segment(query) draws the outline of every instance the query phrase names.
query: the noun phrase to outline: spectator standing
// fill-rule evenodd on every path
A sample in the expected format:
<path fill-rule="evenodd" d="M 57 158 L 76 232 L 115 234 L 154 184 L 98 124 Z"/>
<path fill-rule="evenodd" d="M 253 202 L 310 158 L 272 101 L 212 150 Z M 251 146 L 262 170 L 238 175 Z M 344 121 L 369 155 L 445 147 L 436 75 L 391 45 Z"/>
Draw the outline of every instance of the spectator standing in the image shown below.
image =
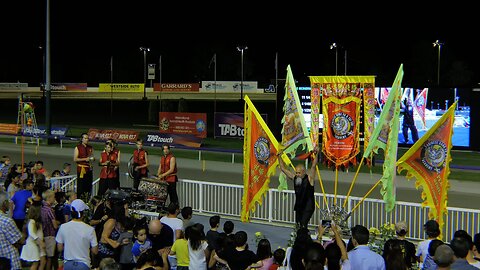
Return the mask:
<path fill-rule="evenodd" d="M 202 229 L 203 226 L 197 226 L 200 224 L 194 224 L 191 228 L 188 240 L 188 247 L 189 261 L 190 265 L 196 269 L 207 269 L 207 265 L 206 258 L 209 258 L 210 251 L 207 249 L 208 245 L 204 237 L 204 233 Z"/>
<path fill-rule="evenodd" d="M 365 270 L 386 270 L 385 262 L 382 256 L 370 250 L 371 249 L 367 246 L 369 238 L 369 233 L 368 229 L 361 225 L 356 225 L 352 230 L 352 241 L 355 248 L 348 253 L 348 257 L 350 261 L 352 269 Z"/>
<path fill-rule="evenodd" d="M 268 239 L 262 239 L 258 242 L 257 249 L 257 253 L 256 253 L 258 260 L 260 260 L 256 263 L 262 266 L 256 269 L 262 270 L 268 270 L 273 263 L 273 255 L 271 249 L 271 245 Z"/>
<path fill-rule="evenodd" d="M 94 229 L 83 221 L 85 210 L 89 209 L 87 205 L 80 199 L 76 199 L 71 204 L 72 216 L 72 220 L 66 223 L 61 225 L 56 238 L 57 246 L 59 251 L 64 251 L 64 270 L 89 270 L 91 265 L 90 252 L 97 255 L 98 249 L 98 244 Z"/>
<path fill-rule="evenodd" d="M 192 207 L 188 206 L 182 208 L 181 213 L 182 218 L 183 222 L 183 230 L 185 231 L 186 228 L 195 224 L 192 220 L 193 214 L 193 212 Z"/>
<path fill-rule="evenodd" d="M 42 225 L 43 233 L 45 244 L 45 249 L 47 260 L 46 269 L 48 270 L 52 269 L 52 264 L 56 264 L 58 260 L 54 260 L 56 248 L 56 242 L 55 240 L 56 232 L 59 227 L 59 222 L 55 219 L 55 215 L 54 211 L 53 206 L 55 202 L 55 193 L 51 190 L 46 190 L 42 195 L 44 201 L 41 210 Z M 53 268 L 57 270 L 57 267 Z"/>
<path fill-rule="evenodd" d="M 180 213 L 178 204 L 171 202 L 167 208 L 167 215 L 162 217 L 160 220 L 163 223 L 168 225 L 173 231 L 174 232 L 174 236 L 173 241 L 174 241 L 179 238 L 182 232 L 183 228 L 183 221 L 176 216 Z"/>
<path fill-rule="evenodd" d="M 28 236 L 25 244 L 22 248 L 21 254 L 20 258 L 23 260 L 32 264 L 30 269 L 44 269 L 45 265 L 45 246 L 44 237 L 42 229 L 41 210 L 40 206 L 32 206 L 29 210 L 28 215 L 27 228 L 27 232 Z"/>
<path fill-rule="evenodd" d="M 468 241 L 465 239 L 460 237 L 456 237 L 450 242 L 450 246 L 454 252 L 455 258 L 454 262 L 451 265 L 451 269 L 454 270 L 474 270 L 478 269 L 478 268 L 472 265 L 471 266 L 467 260 L 467 257 L 469 253 L 470 247 Z"/>
<path fill-rule="evenodd" d="M 150 220 L 148 227 L 148 238 L 152 243 L 152 248 L 159 253 L 163 253 L 165 248 L 169 249 L 173 244 L 173 239 L 174 235 L 173 231 L 169 226 L 165 224 L 160 222 L 160 220 Z"/>
<path fill-rule="evenodd" d="M 444 244 L 444 245 L 439 246 L 436 250 L 434 255 L 435 261 L 435 262 L 438 266 L 437 270 L 446 270 L 451 269 L 450 267 L 454 261 L 454 252 L 450 246 Z"/>
<path fill-rule="evenodd" d="M 25 189 L 24 190 L 20 190 L 15 193 L 11 199 L 11 210 L 10 212 L 19 230 L 22 230 L 24 222 L 26 215 L 26 208 L 28 199 L 32 197 L 33 183 L 31 180 L 25 180 L 23 184 Z"/>
<path fill-rule="evenodd" d="M 235 235 L 235 248 L 226 250 L 225 252 L 221 252 L 218 256 L 222 259 L 227 261 L 229 267 L 233 270 L 243 270 L 248 268 L 246 267 L 253 267 L 257 268 L 261 265 L 256 264 L 258 258 L 256 254 L 248 249 L 247 244 L 248 234 L 244 231 L 238 231 Z"/>
<path fill-rule="evenodd" d="M 7 179 L 8 174 L 11 166 L 11 161 L 9 156 L 2 156 L 1 160 L 0 161 L 0 188 L 1 188 L 2 188 L 4 184 Z"/>
<path fill-rule="evenodd" d="M 428 253 L 428 249 L 431 241 L 436 238 L 440 235 L 440 231 L 438 222 L 434 220 L 428 220 L 424 225 L 424 230 L 427 235 L 427 239 L 422 241 L 418 244 L 417 249 L 416 255 L 418 260 L 420 263 L 420 268 L 422 268 L 426 257 Z"/>
<path fill-rule="evenodd" d="M 113 151 L 113 144 L 107 142 L 105 145 L 105 150 L 101 154 L 99 165 L 102 166 L 100 174 L 100 179 L 98 193 L 97 195 L 103 196 L 107 190 L 111 190 L 118 189 L 120 186 L 119 180 L 116 177 L 116 168 L 118 164 L 116 152 Z"/>
<path fill-rule="evenodd" d="M 176 239 L 171 249 L 170 254 L 171 255 L 175 255 L 177 260 L 177 270 L 188 270 L 189 268 L 190 262 L 189 258 L 188 241 L 186 238 L 189 238 L 191 227 L 187 227 L 185 231 L 185 233 L 181 233 L 179 238 Z"/>
<path fill-rule="evenodd" d="M 147 230 L 145 227 L 141 226 L 136 226 L 138 227 L 134 227 L 133 234 L 136 240 L 135 241 L 132 247 L 131 252 L 133 256 L 134 261 L 137 262 L 139 257 L 144 253 L 151 249 L 152 247 L 152 243 L 147 237 Z"/>
<path fill-rule="evenodd" d="M 391 247 L 393 241 L 398 240 L 397 244 L 399 245 L 402 252 L 402 255 L 408 268 L 411 268 L 413 264 L 417 261 L 415 254 L 416 253 L 415 246 L 412 242 L 406 240 L 406 235 L 408 231 L 407 224 L 403 221 L 395 223 L 396 239 L 388 239 L 384 246 L 383 256 L 385 260 L 388 256 L 388 251 L 389 251 L 388 247 Z"/>
<path fill-rule="evenodd" d="M 134 233 L 133 232 L 133 228 L 135 224 L 135 220 L 131 217 L 127 217 L 125 221 L 125 231 L 121 233 L 119 238 L 117 241 L 121 248 L 120 253 L 120 257 L 119 261 L 122 270 L 130 270 L 134 269 L 135 265 L 135 260 L 134 260 L 132 251 L 133 245 L 133 241 L 132 241 Z"/>
<path fill-rule="evenodd" d="M 273 253 L 273 256 L 274 260 L 272 265 L 270 266 L 269 270 L 276 270 L 281 266 L 282 266 L 285 259 L 285 250 L 281 248 L 277 248 Z"/>
<path fill-rule="evenodd" d="M 9 208 L 9 201 L 7 198 L 7 193 L 0 190 L 0 257 L 6 258 L 10 260 L 11 270 L 17 270 L 21 269 L 21 264 L 19 258 L 19 254 L 17 249 L 15 246 L 23 242 L 22 236 L 20 231 L 17 227 L 15 223 L 6 213 Z"/>
<path fill-rule="evenodd" d="M 63 169 L 64 170 L 60 171 L 60 176 L 69 176 L 71 171 L 71 164 L 66 162 L 66 163 L 63 164 Z"/>
<path fill-rule="evenodd" d="M 218 248 L 217 244 L 219 236 L 218 227 L 219 229 L 220 221 L 220 216 L 216 215 L 211 217 L 210 216 L 209 222 L 210 226 L 210 230 L 207 232 L 206 237 L 207 242 L 210 250 L 217 250 Z"/>

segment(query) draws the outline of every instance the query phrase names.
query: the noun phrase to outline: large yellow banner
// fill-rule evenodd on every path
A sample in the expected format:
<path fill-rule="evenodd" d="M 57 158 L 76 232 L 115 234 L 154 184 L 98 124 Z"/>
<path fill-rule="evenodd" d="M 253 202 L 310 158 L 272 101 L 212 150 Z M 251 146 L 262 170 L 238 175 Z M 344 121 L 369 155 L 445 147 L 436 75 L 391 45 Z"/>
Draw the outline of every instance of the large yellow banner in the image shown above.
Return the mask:
<path fill-rule="evenodd" d="M 99 92 L 143 92 L 144 90 L 144 84 L 99 84 Z"/>

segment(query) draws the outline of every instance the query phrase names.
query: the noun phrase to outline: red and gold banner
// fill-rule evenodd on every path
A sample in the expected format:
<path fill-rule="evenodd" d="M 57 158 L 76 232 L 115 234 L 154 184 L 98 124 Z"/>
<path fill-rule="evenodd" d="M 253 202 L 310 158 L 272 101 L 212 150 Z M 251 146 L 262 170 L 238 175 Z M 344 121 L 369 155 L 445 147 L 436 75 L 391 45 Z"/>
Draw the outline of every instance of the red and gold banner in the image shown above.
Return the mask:
<path fill-rule="evenodd" d="M 322 105 L 323 120 L 322 145 L 322 154 L 327 157 L 329 163 L 333 163 L 336 166 L 347 165 L 350 163 L 356 164 L 356 156 L 359 152 L 360 118 L 360 107 L 362 104 L 362 99 L 361 95 L 362 91 L 366 91 L 366 100 L 363 105 L 368 105 L 368 111 L 365 112 L 364 116 L 367 122 L 366 127 L 369 130 L 365 132 L 370 136 L 374 121 L 374 92 L 375 76 L 309 76 L 311 84 L 311 135 L 313 144 L 317 146 L 316 139 L 318 132 L 319 122 L 318 111 L 321 95 L 323 100 Z"/>
<path fill-rule="evenodd" d="M 360 108 L 361 98 L 352 96 L 340 99 L 335 97 L 330 97 L 325 99 L 322 106 L 324 119 L 323 140 L 323 153 L 335 166 L 346 165 L 359 153 L 359 130 Z"/>
<path fill-rule="evenodd" d="M 447 211 L 447 194 L 449 187 L 448 177 L 450 172 L 449 165 L 451 160 L 450 151 L 452 145 L 451 140 L 453 133 L 453 126 L 455 114 L 455 108 L 457 104 L 456 101 L 449 109 L 435 124 L 429 131 L 425 134 L 398 160 L 397 164 L 399 172 L 407 169 L 407 179 L 416 178 L 416 188 L 422 187 L 423 191 L 421 196 L 424 201 L 421 205 L 430 207 L 429 218 L 437 220 L 441 229 L 444 224 L 443 218 Z"/>
<path fill-rule="evenodd" d="M 263 196 L 269 187 L 270 176 L 274 175 L 278 162 L 277 154 L 278 148 L 278 143 L 266 124 L 248 97 L 249 96 L 245 96 L 245 116 L 244 153 L 243 174 L 244 186 L 244 190 L 242 204 L 241 220 L 244 222 L 249 221 L 250 212 L 254 210 L 257 202 L 261 204 Z"/>

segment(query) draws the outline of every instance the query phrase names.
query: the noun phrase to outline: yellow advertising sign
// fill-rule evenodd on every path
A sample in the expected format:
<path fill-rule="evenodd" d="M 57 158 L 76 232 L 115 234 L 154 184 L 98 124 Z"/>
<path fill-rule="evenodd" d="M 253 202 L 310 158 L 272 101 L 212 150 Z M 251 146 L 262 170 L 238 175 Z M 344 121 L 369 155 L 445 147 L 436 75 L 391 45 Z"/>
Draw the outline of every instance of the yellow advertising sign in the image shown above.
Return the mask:
<path fill-rule="evenodd" d="M 143 92 L 144 90 L 144 84 L 99 84 L 99 92 Z"/>

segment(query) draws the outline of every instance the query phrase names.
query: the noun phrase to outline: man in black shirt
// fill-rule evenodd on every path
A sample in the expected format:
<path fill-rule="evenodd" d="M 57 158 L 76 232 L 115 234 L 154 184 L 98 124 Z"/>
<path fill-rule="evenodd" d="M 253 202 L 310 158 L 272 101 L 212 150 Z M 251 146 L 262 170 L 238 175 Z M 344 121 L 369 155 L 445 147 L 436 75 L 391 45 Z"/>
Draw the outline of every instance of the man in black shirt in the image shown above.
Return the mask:
<path fill-rule="evenodd" d="M 170 248 L 173 244 L 173 230 L 166 224 L 160 222 L 160 220 L 150 220 L 148 227 L 148 238 L 152 243 L 152 247 L 154 251 L 159 251 L 165 248 Z"/>
<path fill-rule="evenodd" d="M 401 221 L 395 224 L 395 228 L 397 237 L 396 239 L 390 239 L 385 243 L 383 252 L 383 256 L 386 260 L 391 247 L 396 240 L 401 247 L 402 253 L 406 264 L 410 269 L 416 262 L 416 252 L 415 245 L 407 240 L 406 239 L 406 235 L 408 231 L 408 227 L 404 221 Z"/>

